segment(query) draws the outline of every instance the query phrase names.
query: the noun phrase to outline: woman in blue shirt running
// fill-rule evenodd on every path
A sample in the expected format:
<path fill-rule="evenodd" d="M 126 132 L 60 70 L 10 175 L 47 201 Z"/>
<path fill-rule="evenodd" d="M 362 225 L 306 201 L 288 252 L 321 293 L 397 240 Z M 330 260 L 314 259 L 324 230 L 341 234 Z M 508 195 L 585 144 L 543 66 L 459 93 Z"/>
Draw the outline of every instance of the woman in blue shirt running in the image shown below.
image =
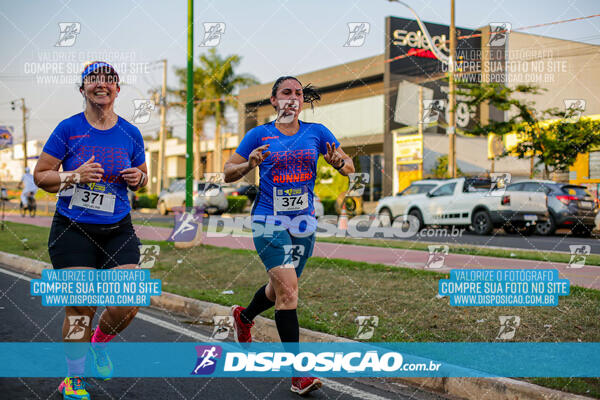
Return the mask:
<path fill-rule="evenodd" d="M 54 269 L 73 268 L 98 269 L 121 268 L 136 268 L 140 258 L 139 241 L 132 226 L 127 188 L 135 191 L 148 183 L 143 140 L 139 129 L 116 114 L 113 109 L 115 100 L 120 90 L 118 74 L 112 66 L 103 62 L 94 62 L 87 65 L 82 72 L 80 91 L 86 102 L 85 111 L 60 122 L 47 141 L 35 168 L 34 177 L 37 185 L 48 192 L 59 193 L 48 242 L 49 253 Z M 107 306 L 100 317 L 98 326 L 92 331 L 91 324 L 96 310 L 96 306 L 80 306 L 66 304 L 62 335 L 64 340 L 70 342 L 92 342 L 91 352 L 98 377 L 107 379 L 112 376 L 113 366 L 106 352 L 106 344 L 130 324 L 139 308 L 131 306 Z M 67 376 L 58 389 L 65 399 L 90 399 L 83 378 L 87 347 L 67 346 Z"/>
<path fill-rule="evenodd" d="M 245 136 L 235 152 L 227 162 L 224 169 L 226 182 L 236 181 L 258 166 L 260 174 L 259 192 L 252 211 L 254 245 L 269 275 L 269 282 L 258 290 L 248 307 L 233 306 L 235 337 L 238 342 L 251 342 L 251 329 L 255 317 L 275 305 L 275 321 L 281 342 L 299 343 L 299 327 L 296 310 L 298 301 L 298 279 L 314 248 L 316 223 L 313 199 L 318 156 L 322 154 L 327 162 L 345 176 L 355 171 L 352 160 L 341 148 L 339 142 L 329 130 L 321 124 L 304 122 L 298 119 L 305 103 L 312 104 L 321 99 L 317 90 L 309 85 L 303 87 L 297 78 L 290 76 L 278 78 L 273 86 L 270 101 L 277 113 L 276 120 L 252 129 Z M 291 390 L 302 395 L 321 387 L 321 381 L 314 377 L 292 378 Z"/>

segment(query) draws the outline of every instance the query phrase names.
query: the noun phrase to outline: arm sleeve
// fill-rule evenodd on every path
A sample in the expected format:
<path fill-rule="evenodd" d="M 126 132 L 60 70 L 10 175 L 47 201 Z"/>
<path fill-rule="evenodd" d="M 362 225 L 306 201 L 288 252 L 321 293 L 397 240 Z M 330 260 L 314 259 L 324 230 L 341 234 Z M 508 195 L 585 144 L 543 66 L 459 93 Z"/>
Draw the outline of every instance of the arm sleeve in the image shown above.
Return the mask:
<path fill-rule="evenodd" d="M 46 143 L 42 151 L 62 161 L 66 156 L 68 152 L 68 130 L 64 121 L 57 126 L 51 134 Z"/>
<path fill-rule="evenodd" d="M 340 146 L 340 142 L 338 141 L 330 130 L 323 125 L 321 125 L 320 146 L 320 153 L 322 154 L 326 154 L 327 152 L 327 143 L 335 143 L 336 147 L 336 148 Z"/>
<path fill-rule="evenodd" d="M 256 130 L 252 129 L 246 134 L 236 149 L 236 153 L 248 160 L 250 154 L 254 149 L 258 147 L 257 140 Z"/>
<path fill-rule="evenodd" d="M 138 167 L 145 162 L 145 155 L 144 142 L 141 133 L 137 127 L 134 127 L 131 136 L 132 136 L 133 144 L 132 153 L 130 154 L 131 160 L 131 165 L 134 167 Z"/>

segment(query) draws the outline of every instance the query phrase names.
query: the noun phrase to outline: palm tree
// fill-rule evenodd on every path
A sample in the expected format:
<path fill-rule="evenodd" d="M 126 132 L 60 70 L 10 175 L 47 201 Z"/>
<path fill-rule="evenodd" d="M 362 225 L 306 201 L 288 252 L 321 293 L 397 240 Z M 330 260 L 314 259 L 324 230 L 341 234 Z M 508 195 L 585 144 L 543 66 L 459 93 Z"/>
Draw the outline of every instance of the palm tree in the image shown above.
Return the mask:
<path fill-rule="evenodd" d="M 194 67 L 194 93 L 193 100 L 195 104 L 194 109 L 193 129 L 194 151 L 194 171 L 193 175 L 195 180 L 200 180 L 201 162 L 199 155 L 200 153 L 200 142 L 203 137 L 203 123 L 208 115 L 210 110 L 206 107 L 207 103 L 198 101 L 208 97 L 204 89 L 204 84 L 206 77 L 203 70 Z M 175 73 L 179 80 L 180 86 L 185 89 L 168 89 L 168 92 L 175 97 L 176 101 L 170 104 L 184 112 L 186 108 L 187 96 L 187 68 L 175 68 Z"/>
<path fill-rule="evenodd" d="M 241 61 L 240 55 L 230 55 L 226 57 L 222 57 L 217 53 L 215 48 L 211 48 L 208 53 L 200 55 L 200 67 L 205 75 L 204 88 L 209 99 L 216 99 L 207 103 L 208 114 L 214 116 L 216 124 L 214 142 L 215 140 L 213 163 L 213 171 L 217 172 L 222 170 L 221 150 L 221 127 L 225 111 L 227 105 L 233 106 L 237 105 L 237 101 L 233 96 L 238 89 L 259 83 L 251 74 L 236 74 L 235 71 Z"/>
<path fill-rule="evenodd" d="M 199 55 L 200 65 L 194 67 L 194 101 L 200 101 L 195 108 L 195 115 L 194 122 L 200 131 L 203 122 L 209 116 L 214 116 L 216 124 L 214 141 L 213 172 L 222 171 L 221 148 L 221 128 L 226 106 L 237 106 L 237 100 L 233 95 L 241 88 L 259 83 L 251 74 L 236 74 L 235 70 L 241 61 L 241 56 L 235 54 L 223 57 L 218 54 L 215 48 L 211 48 L 207 53 Z M 180 81 L 181 87 L 186 88 L 186 68 L 175 69 Z M 185 102 L 186 89 L 176 91 L 177 96 Z M 199 133 L 196 137 L 199 144 Z"/>

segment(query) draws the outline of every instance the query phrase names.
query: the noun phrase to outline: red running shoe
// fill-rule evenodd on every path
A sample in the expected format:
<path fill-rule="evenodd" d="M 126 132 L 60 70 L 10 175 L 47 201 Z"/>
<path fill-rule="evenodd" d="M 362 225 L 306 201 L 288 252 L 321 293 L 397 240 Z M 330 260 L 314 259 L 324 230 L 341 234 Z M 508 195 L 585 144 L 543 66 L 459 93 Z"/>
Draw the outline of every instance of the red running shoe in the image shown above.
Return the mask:
<path fill-rule="evenodd" d="M 302 396 L 310 392 L 318 389 L 322 387 L 322 383 L 319 378 L 311 377 L 299 377 L 297 378 L 292 378 L 292 385 L 290 390 Z"/>
<path fill-rule="evenodd" d="M 240 313 L 246 308 L 236 305 L 232 306 L 232 315 L 234 319 L 234 335 L 236 342 L 241 343 L 248 343 L 252 342 L 251 329 L 254 325 L 254 322 L 248 324 L 242 321 Z"/>

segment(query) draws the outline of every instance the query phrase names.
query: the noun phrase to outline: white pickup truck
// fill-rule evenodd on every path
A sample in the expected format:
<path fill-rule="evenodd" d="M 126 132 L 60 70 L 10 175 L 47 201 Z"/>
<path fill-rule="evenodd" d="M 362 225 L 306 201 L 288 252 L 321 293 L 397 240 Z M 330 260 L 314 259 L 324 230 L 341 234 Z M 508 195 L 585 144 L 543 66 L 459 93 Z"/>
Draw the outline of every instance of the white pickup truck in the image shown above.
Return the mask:
<path fill-rule="evenodd" d="M 406 215 L 411 215 L 419 221 L 421 227 L 429 225 L 471 225 L 475 232 L 482 235 L 490 234 L 494 228 L 507 227 L 507 231 L 517 231 L 524 234 L 532 234 L 535 230 L 535 224 L 546 220 L 548 216 L 547 199 L 545 193 L 537 192 L 505 192 L 501 189 L 490 190 L 492 183 L 490 179 L 482 178 L 458 178 L 448 180 L 430 192 L 426 196 L 415 201 L 408 205 Z"/>

